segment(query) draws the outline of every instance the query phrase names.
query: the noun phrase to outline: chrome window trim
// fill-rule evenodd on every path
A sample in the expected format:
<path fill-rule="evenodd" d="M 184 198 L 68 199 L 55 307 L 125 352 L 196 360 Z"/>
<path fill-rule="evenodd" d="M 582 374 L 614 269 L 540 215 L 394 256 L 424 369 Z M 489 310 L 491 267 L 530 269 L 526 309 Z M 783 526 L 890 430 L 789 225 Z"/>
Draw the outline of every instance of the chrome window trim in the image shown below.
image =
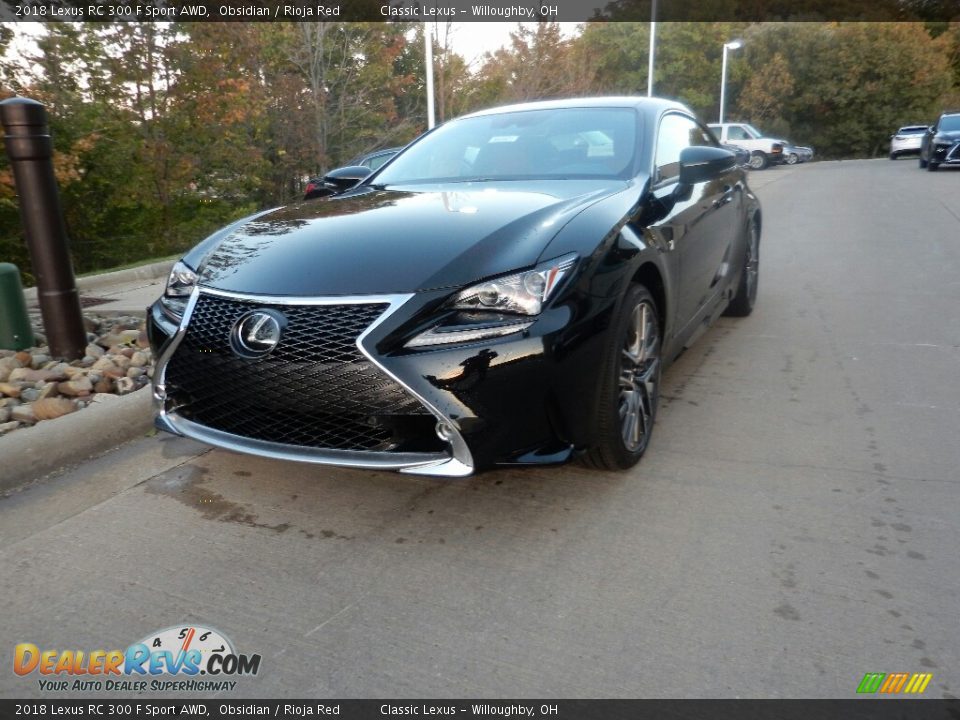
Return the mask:
<path fill-rule="evenodd" d="M 162 350 L 156 366 L 153 393 L 158 412 L 156 423 L 160 429 L 231 450 L 259 454 L 274 458 L 371 469 L 395 469 L 405 473 L 451 477 L 462 477 L 472 474 L 474 467 L 472 456 L 455 419 L 446 416 L 435 406 L 377 360 L 365 343 L 370 334 L 415 295 L 405 294 L 308 297 L 252 295 L 197 286 L 191 294 L 177 331 Z M 247 438 L 216 430 L 182 418 L 165 408 L 166 390 L 165 376 L 167 365 L 186 334 L 190 319 L 201 294 L 269 305 L 300 305 L 388 304 L 387 308 L 356 339 L 357 349 L 374 365 L 420 402 L 439 420 L 454 430 L 449 442 L 451 455 L 424 453 L 390 453 L 370 451 L 350 451 L 292 446 Z"/>

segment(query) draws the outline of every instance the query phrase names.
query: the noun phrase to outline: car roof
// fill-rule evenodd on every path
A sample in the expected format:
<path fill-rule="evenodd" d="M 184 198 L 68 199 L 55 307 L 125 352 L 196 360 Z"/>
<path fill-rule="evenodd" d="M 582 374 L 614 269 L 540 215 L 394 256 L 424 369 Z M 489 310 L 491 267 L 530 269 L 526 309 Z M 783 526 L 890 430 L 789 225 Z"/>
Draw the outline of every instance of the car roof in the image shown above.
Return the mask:
<path fill-rule="evenodd" d="M 679 110 L 693 115 L 692 111 L 682 103 L 664 98 L 629 96 L 605 96 L 603 97 L 586 97 L 541 101 L 508 105 L 488 109 L 468 114 L 462 117 L 477 117 L 511 112 L 573 108 L 586 108 L 613 107 L 622 108 L 631 107 L 652 114 L 658 114 L 667 110 Z"/>

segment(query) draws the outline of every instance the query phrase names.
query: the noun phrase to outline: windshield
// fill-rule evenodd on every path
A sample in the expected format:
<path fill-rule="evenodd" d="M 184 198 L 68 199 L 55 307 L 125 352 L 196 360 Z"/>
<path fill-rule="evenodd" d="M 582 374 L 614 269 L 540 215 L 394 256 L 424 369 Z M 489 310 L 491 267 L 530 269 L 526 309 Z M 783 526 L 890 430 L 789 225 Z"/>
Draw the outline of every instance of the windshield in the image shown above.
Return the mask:
<path fill-rule="evenodd" d="M 466 118 L 445 124 L 406 150 L 372 180 L 377 186 L 429 182 L 465 182 L 473 180 L 508 180 L 570 178 L 627 178 L 632 170 L 637 150 L 637 114 L 630 108 L 565 108 L 544 110 L 531 110 Z"/>
<path fill-rule="evenodd" d="M 943 116 L 940 121 L 938 131 L 944 131 L 949 132 L 960 131 L 960 114 L 956 115 Z"/>
<path fill-rule="evenodd" d="M 753 126 L 748 124 L 743 125 L 755 139 L 763 138 L 765 136 L 760 131 Z"/>
<path fill-rule="evenodd" d="M 897 133 L 901 135 L 914 134 L 923 134 L 926 130 L 928 126 L 907 126 L 899 129 Z"/>

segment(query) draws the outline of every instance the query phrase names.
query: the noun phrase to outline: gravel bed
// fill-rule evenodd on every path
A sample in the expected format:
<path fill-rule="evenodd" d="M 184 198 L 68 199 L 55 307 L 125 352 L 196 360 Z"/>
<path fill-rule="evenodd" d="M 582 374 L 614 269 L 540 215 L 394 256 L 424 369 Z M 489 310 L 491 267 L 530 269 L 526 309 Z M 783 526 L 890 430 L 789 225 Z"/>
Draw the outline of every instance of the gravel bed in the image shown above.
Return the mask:
<path fill-rule="evenodd" d="M 29 428 L 41 422 L 81 410 L 93 403 L 108 402 L 118 396 L 131 393 L 150 383 L 154 370 L 154 362 L 142 318 L 127 316 L 99 316 L 95 314 L 84 314 L 88 342 L 83 359 L 71 361 L 52 357 L 41 328 L 33 327 L 38 346 L 19 351 L 0 349 L 0 435 Z"/>

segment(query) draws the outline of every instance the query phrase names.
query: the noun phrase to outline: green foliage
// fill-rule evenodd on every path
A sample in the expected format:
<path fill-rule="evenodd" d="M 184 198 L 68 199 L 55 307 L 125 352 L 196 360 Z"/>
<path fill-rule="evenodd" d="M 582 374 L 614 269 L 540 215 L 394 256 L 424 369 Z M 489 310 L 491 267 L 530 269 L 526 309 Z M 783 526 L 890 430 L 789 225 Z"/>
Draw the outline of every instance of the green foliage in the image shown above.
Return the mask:
<path fill-rule="evenodd" d="M 743 64 L 764 69 L 746 81 L 736 107 L 742 120 L 754 120 L 758 125 L 788 127 L 795 142 L 814 145 L 821 157 L 863 157 L 884 154 L 890 133 L 901 125 L 931 122 L 953 82 L 949 60 L 949 37 L 931 38 L 921 23 L 786 23 L 756 26 L 747 35 Z M 764 95 L 771 87 L 779 89 L 779 104 Z"/>
<path fill-rule="evenodd" d="M 747 26 L 743 23 L 668 23 L 657 23 L 654 69 L 654 95 L 678 100 L 688 105 L 704 119 L 713 120 L 718 116 L 722 49 L 724 43 L 742 36 Z M 647 95 L 649 40 L 649 23 L 619 23 L 588 25 L 579 41 L 585 46 L 584 55 L 596 62 L 596 86 L 603 92 L 619 94 Z M 729 54 L 728 89 L 736 83 L 739 71 L 735 62 L 736 52 Z"/>

